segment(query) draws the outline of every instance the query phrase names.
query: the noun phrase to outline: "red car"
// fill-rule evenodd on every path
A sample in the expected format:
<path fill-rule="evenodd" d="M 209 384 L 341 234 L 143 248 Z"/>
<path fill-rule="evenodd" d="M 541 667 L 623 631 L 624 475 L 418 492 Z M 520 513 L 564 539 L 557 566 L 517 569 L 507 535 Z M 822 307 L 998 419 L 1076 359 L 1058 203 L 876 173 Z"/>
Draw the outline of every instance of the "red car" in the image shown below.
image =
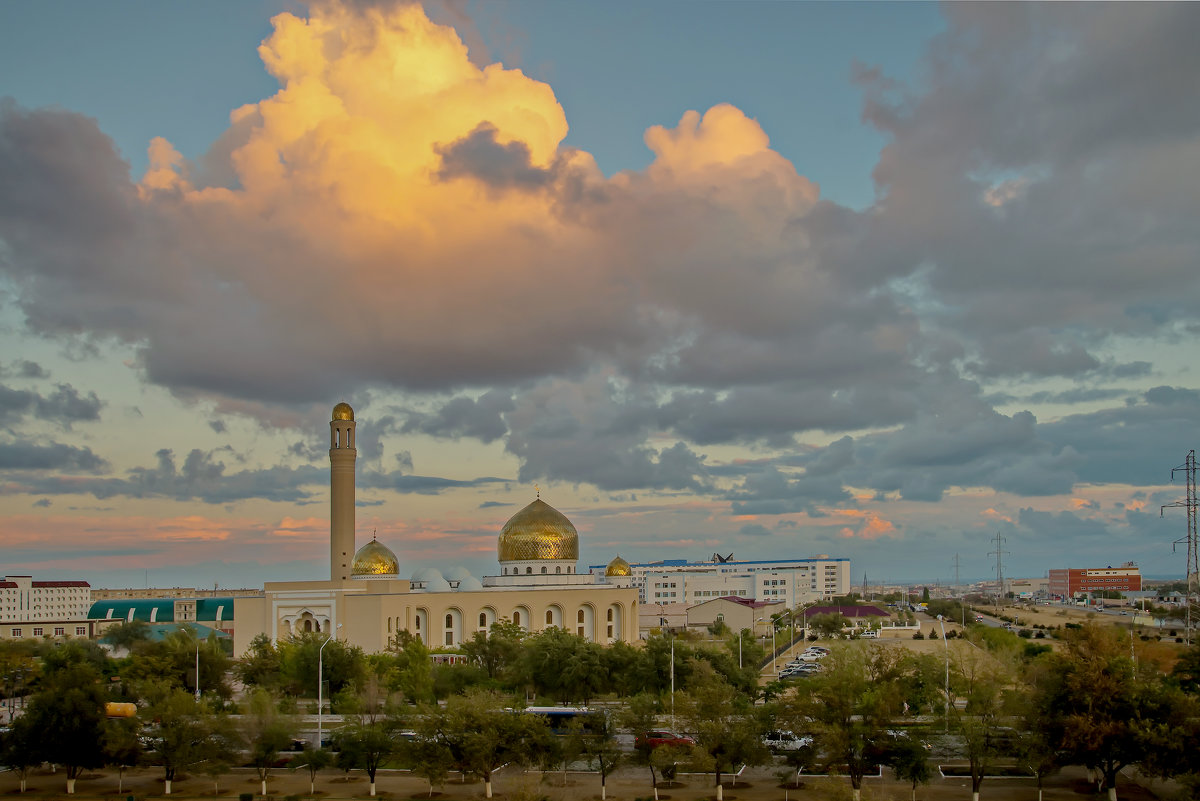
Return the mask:
<path fill-rule="evenodd" d="M 642 747 L 657 748 L 662 746 L 687 747 L 695 745 L 695 741 L 691 738 L 668 730 L 651 730 L 637 737 L 635 741 L 635 747 Z"/>

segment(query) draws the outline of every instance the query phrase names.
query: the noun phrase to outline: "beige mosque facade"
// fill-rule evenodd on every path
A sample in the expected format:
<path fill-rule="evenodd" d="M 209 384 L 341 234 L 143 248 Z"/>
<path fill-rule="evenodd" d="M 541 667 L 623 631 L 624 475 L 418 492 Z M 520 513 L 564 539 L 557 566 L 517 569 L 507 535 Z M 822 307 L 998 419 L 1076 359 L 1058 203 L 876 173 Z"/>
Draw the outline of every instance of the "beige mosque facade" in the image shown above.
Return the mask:
<path fill-rule="evenodd" d="M 266 634 L 273 642 L 301 632 L 323 632 L 371 652 L 382 651 L 401 630 L 419 637 L 430 648 L 454 648 L 503 619 L 534 633 L 554 626 L 599 643 L 634 642 L 638 637 L 638 590 L 633 586 L 630 565 L 617 556 L 602 575 L 578 570 L 579 546 L 577 530 L 567 518 L 538 497 L 510 518 L 498 536 L 500 575 L 477 578 L 462 568 L 417 570 L 407 579 L 400 578 L 399 560 L 387 546 L 374 539 L 355 549 L 355 422 L 352 408 L 344 402 L 334 407 L 331 423 L 330 580 L 265 583 L 261 597 L 236 597 L 234 654 L 243 654 L 257 635 Z"/>

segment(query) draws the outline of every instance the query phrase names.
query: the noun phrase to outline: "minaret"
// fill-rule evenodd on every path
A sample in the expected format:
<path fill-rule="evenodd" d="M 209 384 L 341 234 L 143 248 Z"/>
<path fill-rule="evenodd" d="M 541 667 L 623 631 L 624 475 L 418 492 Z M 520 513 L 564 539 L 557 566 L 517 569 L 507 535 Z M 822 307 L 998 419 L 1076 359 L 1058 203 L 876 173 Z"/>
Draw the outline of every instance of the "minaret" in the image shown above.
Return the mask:
<path fill-rule="evenodd" d="M 330 522 L 331 526 L 331 580 L 346 580 L 350 578 L 355 549 L 355 465 L 356 461 L 354 413 L 349 403 L 341 402 L 334 407 L 330 424 L 331 436 L 330 460 L 331 464 Z"/>

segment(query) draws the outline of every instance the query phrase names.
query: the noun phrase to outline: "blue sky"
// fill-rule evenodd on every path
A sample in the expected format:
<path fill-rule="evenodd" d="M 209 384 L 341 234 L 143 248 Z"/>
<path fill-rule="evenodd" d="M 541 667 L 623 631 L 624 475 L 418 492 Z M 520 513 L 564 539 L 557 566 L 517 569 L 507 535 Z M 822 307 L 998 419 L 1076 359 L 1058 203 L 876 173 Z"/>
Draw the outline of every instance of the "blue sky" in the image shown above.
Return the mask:
<path fill-rule="evenodd" d="M 538 487 L 581 528 L 585 562 L 709 556 L 850 556 L 855 580 L 948 580 L 956 552 L 965 577 L 991 575 L 990 537 L 1003 533 L 1015 573 L 1136 560 L 1152 575 L 1183 571 L 1170 543 L 1185 530 L 1182 515 L 1157 515 L 1183 491 L 1168 478 L 1195 443 L 1200 397 L 1195 373 L 1200 125 L 1194 42 L 1200 13 L 1186 5 L 692 3 L 316 4 L 261 2 L 198 5 L 52 3 L 0 5 L 0 347 L 0 528 L 8 571 L 109 583 L 241 584 L 324 574 L 327 528 L 325 430 L 333 403 L 350 400 L 360 419 L 359 540 L 376 530 L 409 567 L 461 565 L 491 573 L 497 529 Z"/>

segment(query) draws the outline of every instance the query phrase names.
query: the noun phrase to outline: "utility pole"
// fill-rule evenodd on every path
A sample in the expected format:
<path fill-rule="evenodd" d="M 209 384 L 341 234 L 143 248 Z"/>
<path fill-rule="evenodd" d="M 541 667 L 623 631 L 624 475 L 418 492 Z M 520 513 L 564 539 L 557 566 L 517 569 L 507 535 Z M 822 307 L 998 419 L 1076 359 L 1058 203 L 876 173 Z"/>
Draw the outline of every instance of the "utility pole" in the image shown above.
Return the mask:
<path fill-rule="evenodd" d="M 959 555 L 956 551 L 954 558 L 953 565 L 955 573 L 955 588 L 960 597 L 960 607 L 962 615 L 961 624 L 965 632 L 965 594 L 962 590 L 960 579 L 960 562 Z"/>
<path fill-rule="evenodd" d="M 1002 560 L 1003 555 L 1010 553 L 1003 549 L 1003 544 L 1007 541 L 997 532 L 994 539 L 995 546 L 995 550 L 988 553 L 989 556 L 996 556 L 996 569 L 999 585 L 999 590 L 997 598 L 997 609 L 999 606 L 1000 600 L 1004 595 L 1004 586 Z"/>
<path fill-rule="evenodd" d="M 1188 451 L 1184 464 L 1172 469 L 1171 478 L 1173 482 L 1178 471 L 1184 473 L 1186 482 L 1186 496 L 1184 501 L 1177 501 L 1160 507 L 1160 518 L 1167 508 L 1182 507 L 1186 509 L 1187 517 L 1187 535 L 1175 541 L 1172 547 L 1186 541 L 1187 545 L 1187 558 L 1186 573 L 1187 591 L 1186 644 L 1191 645 L 1192 615 L 1192 607 L 1195 602 L 1197 578 L 1200 573 L 1200 543 L 1197 539 L 1197 493 L 1196 476 L 1197 470 L 1195 450 Z"/>

